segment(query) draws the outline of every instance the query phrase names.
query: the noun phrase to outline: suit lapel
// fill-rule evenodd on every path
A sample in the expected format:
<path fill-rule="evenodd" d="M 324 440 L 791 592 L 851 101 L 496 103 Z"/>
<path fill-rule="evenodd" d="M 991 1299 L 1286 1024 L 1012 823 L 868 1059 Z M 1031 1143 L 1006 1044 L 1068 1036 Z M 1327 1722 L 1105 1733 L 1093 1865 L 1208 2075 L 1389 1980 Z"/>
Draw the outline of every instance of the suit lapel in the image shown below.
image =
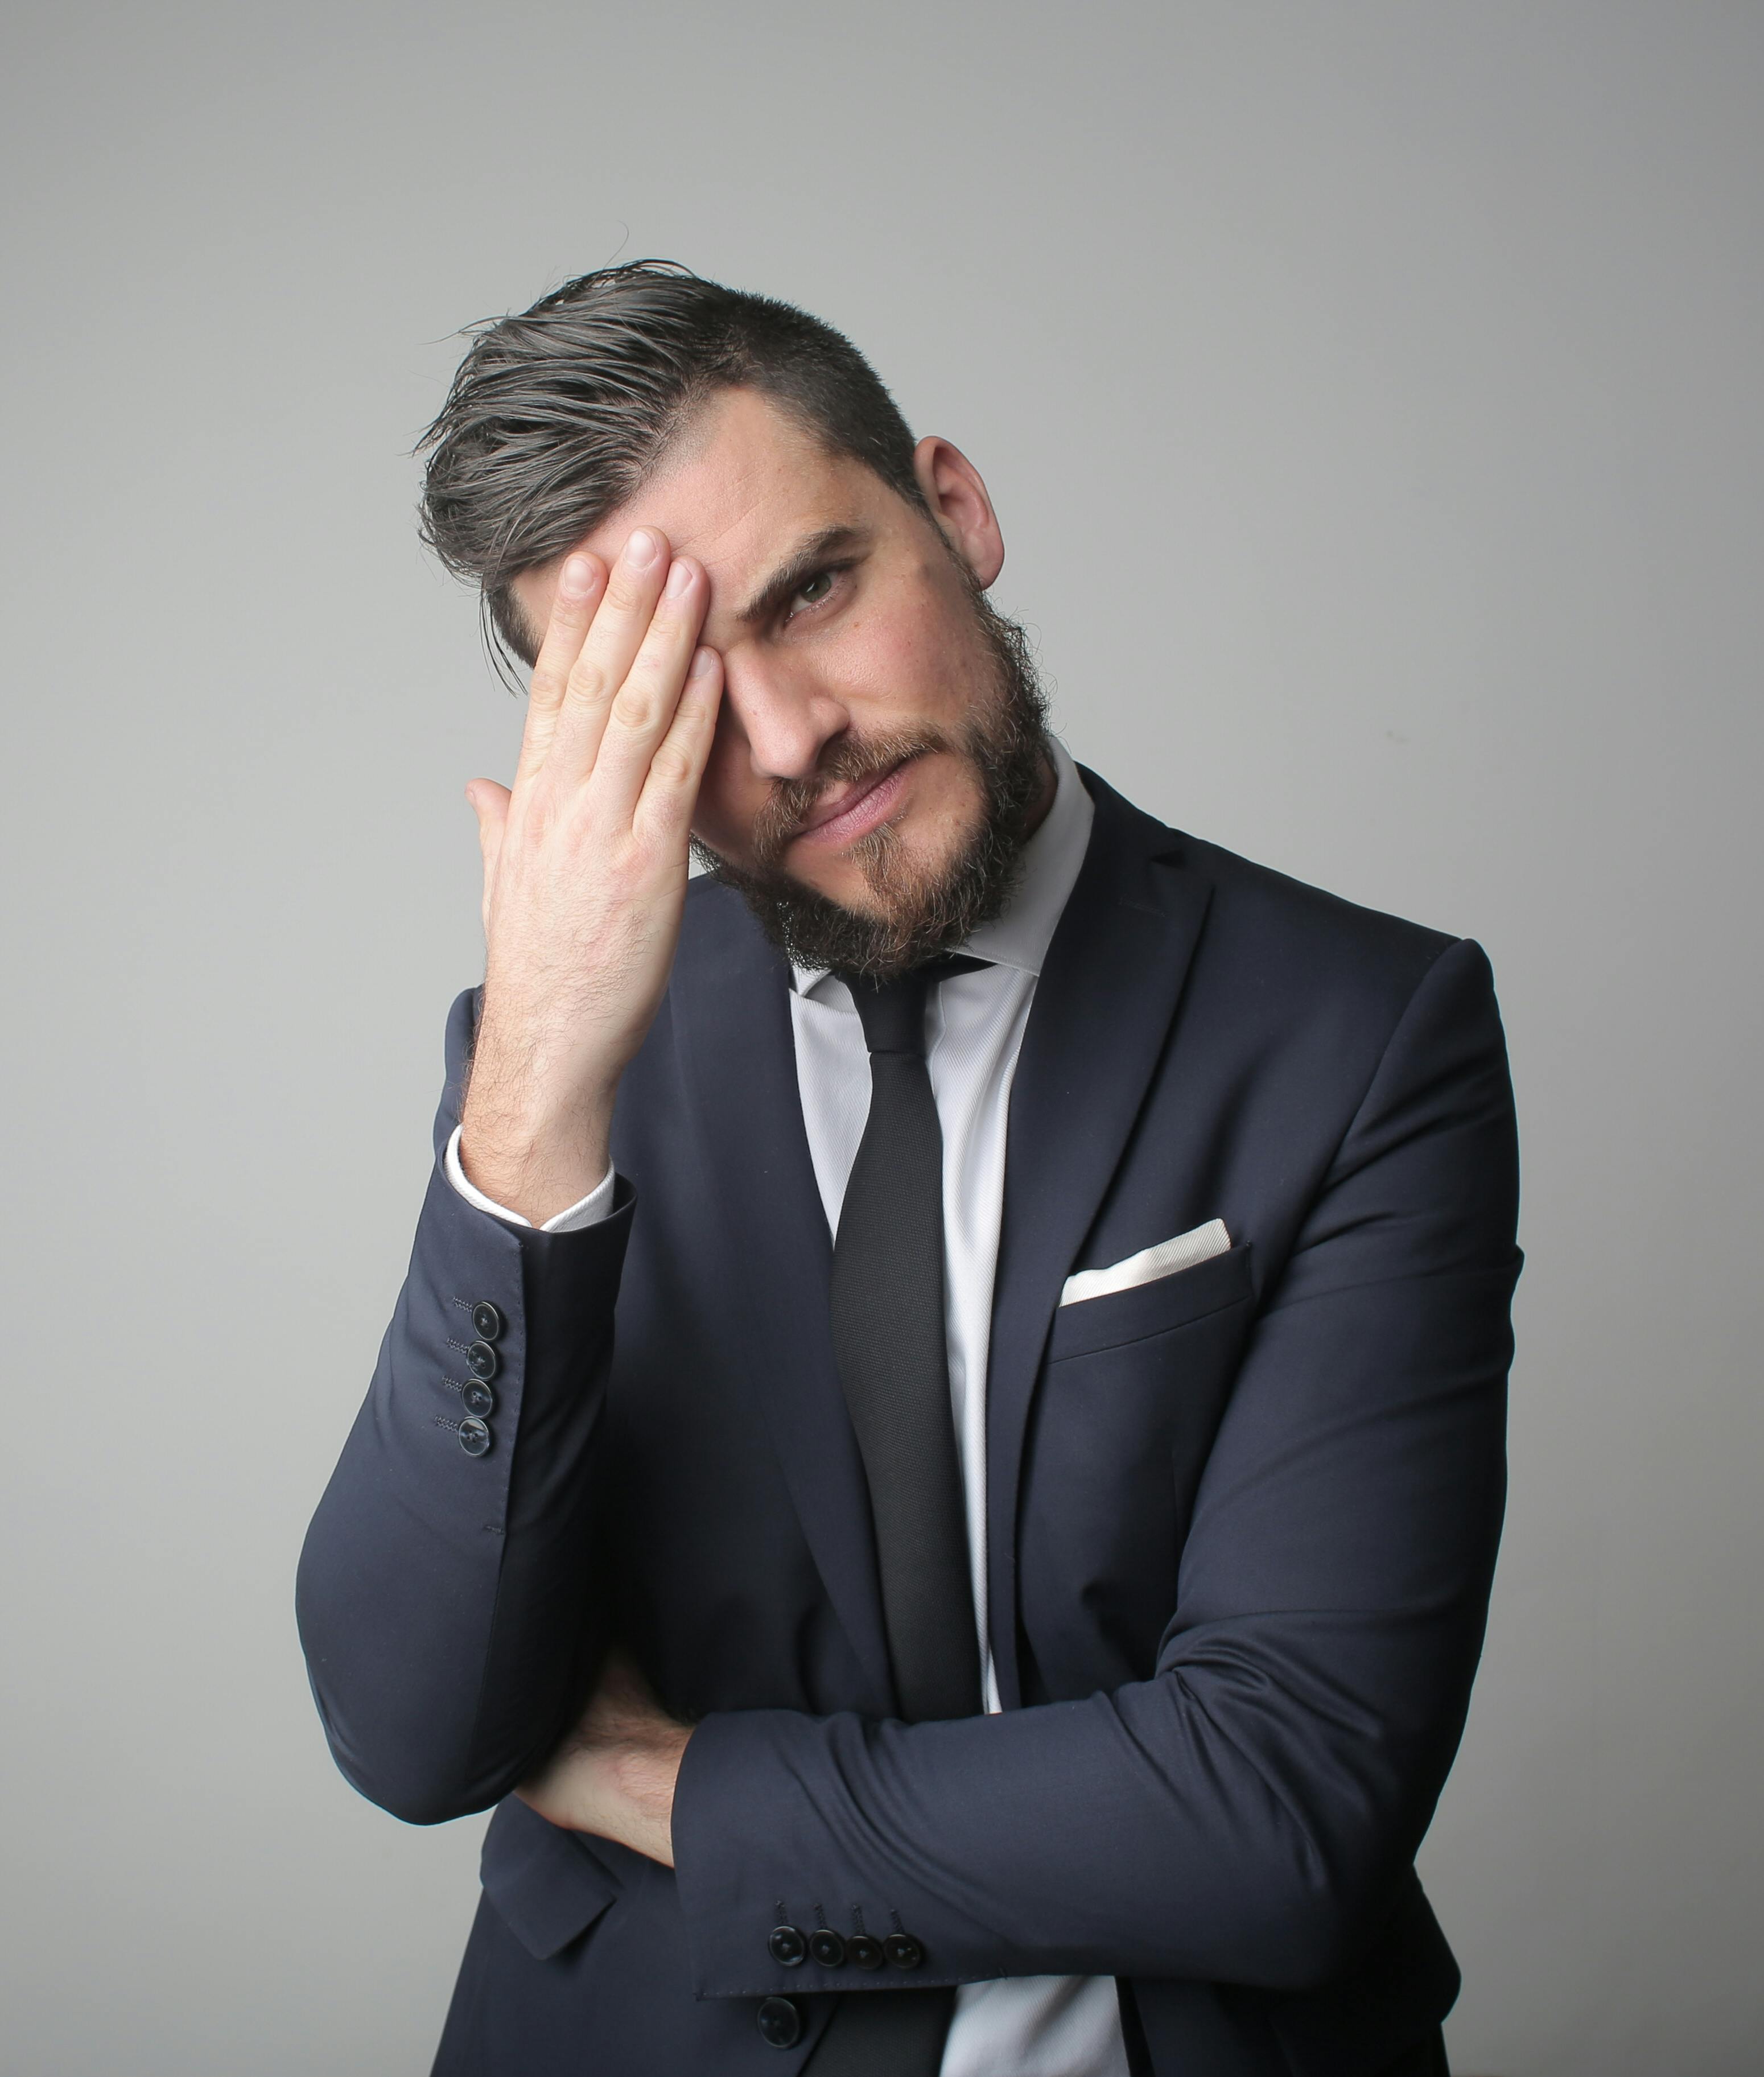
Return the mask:
<path fill-rule="evenodd" d="M 816 1566 L 872 1691 L 865 1708 L 880 1717 L 894 1713 L 867 1484 L 834 1366 L 828 1298 L 832 1248 L 809 1150 L 797 1074 L 787 969 L 734 895 L 718 893 L 691 901 L 670 1002 L 708 1177 L 709 1204 L 722 1209 L 717 1231 L 732 1258 L 733 1301 L 743 1326 L 730 1340 L 767 1423 Z"/>
<path fill-rule="evenodd" d="M 987 1408 L 989 1626 L 995 1669 L 1005 1707 L 1021 1703 L 1016 1619 L 1016 1517 L 1025 1438 L 1042 1355 L 1062 1284 L 1075 1262 L 1120 1162 L 1171 1026 L 1207 907 L 1211 888 L 1198 872 L 1182 866 L 1177 835 L 1127 803 L 1092 773 L 1083 772 L 1096 809 L 1085 861 L 1049 948 L 1028 1020 L 1010 1098 L 1003 1217 L 994 1292 Z"/>

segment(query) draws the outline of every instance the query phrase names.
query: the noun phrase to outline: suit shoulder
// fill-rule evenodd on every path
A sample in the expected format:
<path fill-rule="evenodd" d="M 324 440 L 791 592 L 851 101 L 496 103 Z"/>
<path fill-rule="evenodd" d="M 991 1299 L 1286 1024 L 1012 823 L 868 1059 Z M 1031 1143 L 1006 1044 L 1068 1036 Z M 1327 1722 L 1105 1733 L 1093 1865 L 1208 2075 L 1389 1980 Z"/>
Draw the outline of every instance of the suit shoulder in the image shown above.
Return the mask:
<path fill-rule="evenodd" d="M 1308 973 L 1351 986 L 1354 980 L 1412 985 L 1459 939 L 1454 935 L 1358 904 L 1174 827 L 1127 801 L 1096 775 L 1085 770 L 1084 778 L 1096 803 L 1096 832 L 1129 873 L 1128 860 L 1148 860 L 1155 872 L 1192 875 L 1209 889 L 1204 935 L 1217 951 L 1224 943 L 1267 972 L 1283 970 L 1294 980 Z"/>
<path fill-rule="evenodd" d="M 1458 939 L 1454 934 L 1363 905 L 1192 836 L 1178 832 L 1182 857 L 1212 881 L 1221 921 L 1256 933 L 1273 944 L 1287 942 L 1374 968 L 1387 964 L 1412 971 L 1423 971 Z"/>
<path fill-rule="evenodd" d="M 1492 1000 L 1492 979 L 1480 947 L 1470 941 L 1350 901 L 1198 839 L 1179 835 L 1168 863 L 1202 876 L 1211 889 L 1196 975 L 1223 990 L 1243 1014 L 1256 1001 L 1276 1028 L 1308 1029 L 1319 1037 L 1349 1028 L 1380 1043 L 1392 1032 L 1433 976 L 1454 999 L 1466 988 L 1470 998 Z"/>

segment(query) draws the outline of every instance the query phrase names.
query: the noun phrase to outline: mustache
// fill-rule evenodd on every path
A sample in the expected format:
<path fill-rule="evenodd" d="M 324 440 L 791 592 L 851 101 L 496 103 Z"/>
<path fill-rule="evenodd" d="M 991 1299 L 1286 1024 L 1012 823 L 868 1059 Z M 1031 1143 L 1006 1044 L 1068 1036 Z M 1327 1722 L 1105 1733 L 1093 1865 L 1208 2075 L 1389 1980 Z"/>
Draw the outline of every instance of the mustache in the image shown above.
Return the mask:
<path fill-rule="evenodd" d="M 955 747 L 947 736 L 934 727 L 924 726 L 867 736 L 843 735 L 826 747 L 814 773 L 802 780 L 780 781 L 755 818 L 751 839 L 755 864 L 763 871 L 776 868 L 820 802 L 833 788 L 879 776 L 911 759 Z"/>

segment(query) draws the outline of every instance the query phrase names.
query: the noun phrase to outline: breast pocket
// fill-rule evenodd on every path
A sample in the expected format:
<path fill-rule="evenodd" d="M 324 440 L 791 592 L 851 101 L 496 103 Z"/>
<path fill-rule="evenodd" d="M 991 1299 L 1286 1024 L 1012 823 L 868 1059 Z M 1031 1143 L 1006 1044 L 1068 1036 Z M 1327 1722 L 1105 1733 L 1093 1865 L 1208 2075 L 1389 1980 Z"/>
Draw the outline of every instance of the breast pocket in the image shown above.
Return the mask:
<path fill-rule="evenodd" d="M 1246 1299 L 1251 1291 L 1251 1247 L 1244 1242 L 1196 1265 L 1130 1289 L 1061 1306 L 1057 1309 L 1046 1353 L 1048 1363 L 1100 1351 L 1166 1333 Z"/>
<path fill-rule="evenodd" d="M 1235 1377 L 1254 1309 L 1251 1247 L 1248 1243 L 1147 1285 L 1066 1305 L 1056 1312 L 1034 1405 L 1023 1491 L 1020 1571 L 1023 1626 L 1046 1697 L 1077 1696 L 1150 1674 L 1159 1639 L 1174 1611 L 1178 1567 L 1197 1485 Z"/>

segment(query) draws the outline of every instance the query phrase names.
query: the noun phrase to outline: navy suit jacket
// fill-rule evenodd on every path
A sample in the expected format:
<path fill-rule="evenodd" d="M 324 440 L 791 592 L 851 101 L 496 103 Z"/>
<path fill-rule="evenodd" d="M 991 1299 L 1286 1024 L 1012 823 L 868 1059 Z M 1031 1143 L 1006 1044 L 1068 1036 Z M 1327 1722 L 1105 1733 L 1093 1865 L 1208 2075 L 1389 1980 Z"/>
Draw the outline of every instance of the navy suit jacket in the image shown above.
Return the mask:
<path fill-rule="evenodd" d="M 1084 773 L 1096 810 L 1090 848 L 1038 982 L 1013 1086 L 988 1392 L 990 1636 L 1005 1713 L 955 1722 L 903 1725 L 891 1691 L 865 1484 L 833 1362 L 827 1297 L 831 1249 L 798 1102 L 785 968 L 730 890 L 694 884 L 668 998 L 618 1100 L 616 1212 L 588 1230 L 547 1236 L 472 1209 L 436 1170 L 372 1386 L 307 1538 L 297 1599 L 312 1680 L 337 1763 L 364 1795 L 414 1823 L 499 1807 L 485 1838 L 482 1901 L 436 2067 L 469 2076 L 798 2069 L 839 1991 L 1060 1972 L 1117 1976 L 1134 2060 L 1159 2077 L 1366 2077 L 1429 2033 L 1454 1998 L 1458 1975 L 1412 1867 L 1462 1729 L 1502 1517 L 1517 1184 L 1512 1100 L 1489 969 L 1479 947 L 1348 905 L 1164 827 Z M 674 1870 L 546 1824 L 509 1793 L 556 1742 L 614 1638 L 694 1731 L 677 1784 Z M 779 1966 L 767 1948 L 773 1924 L 851 1925 L 921 1942 L 915 1976 Z M 1058 1309 L 1063 1280 L 1221 1217 L 1231 1251 L 1150 1285 Z M 490 1451 L 468 1456 L 456 1434 L 471 1306 L 488 1299 L 505 1317 Z M 437 1149 L 454 1126 L 476 1005 L 455 1004 Z M 781 2054 L 756 2031 L 756 2000 L 797 1998 L 804 2037 Z"/>

